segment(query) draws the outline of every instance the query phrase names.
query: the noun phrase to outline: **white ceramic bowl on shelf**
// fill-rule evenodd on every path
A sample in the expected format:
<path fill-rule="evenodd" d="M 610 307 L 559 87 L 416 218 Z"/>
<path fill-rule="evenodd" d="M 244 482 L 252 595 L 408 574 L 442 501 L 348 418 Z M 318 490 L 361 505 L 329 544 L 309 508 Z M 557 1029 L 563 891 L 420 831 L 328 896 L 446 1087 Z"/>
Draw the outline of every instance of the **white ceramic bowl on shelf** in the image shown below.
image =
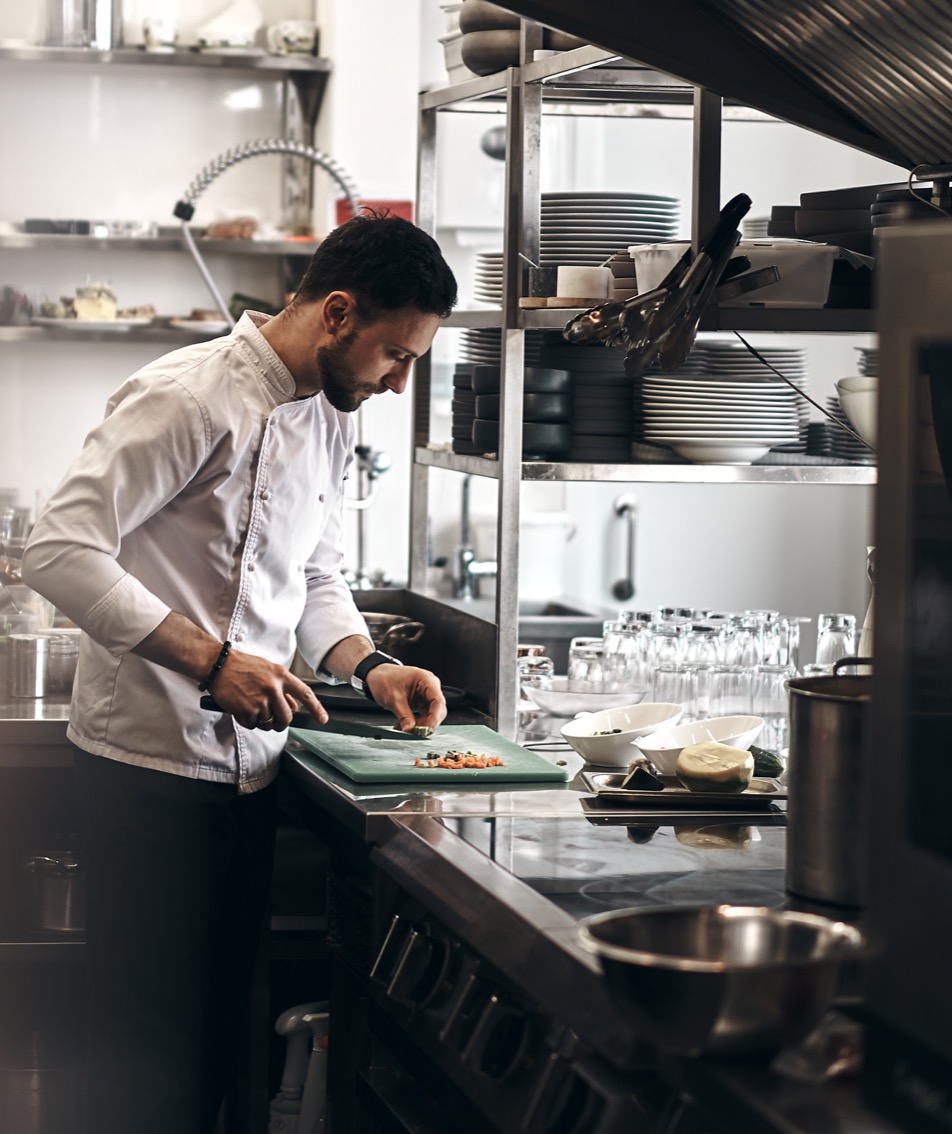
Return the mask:
<path fill-rule="evenodd" d="M 578 754 L 589 763 L 605 766 L 626 768 L 637 753 L 631 745 L 636 738 L 676 725 L 683 711 L 682 705 L 673 703 L 637 703 L 590 713 L 583 713 L 561 727 L 561 735 Z"/>
<path fill-rule="evenodd" d="M 636 740 L 634 745 L 665 775 L 676 775 L 675 764 L 682 750 L 686 747 L 708 741 L 713 741 L 734 747 L 746 749 L 756 740 L 764 725 L 764 718 L 751 715 L 734 715 L 696 721 L 657 731 Z"/>
<path fill-rule="evenodd" d="M 543 680 L 541 685 L 537 686 L 527 684 L 523 686 L 524 692 L 539 709 L 554 716 L 571 717 L 583 712 L 595 712 L 601 710 L 640 703 L 647 695 L 648 689 L 627 689 L 616 692 L 589 692 L 570 690 L 567 676 L 554 676 Z"/>
<path fill-rule="evenodd" d="M 852 426 L 867 444 L 875 449 L 877 436 L 877 389 L 855 390 L 841 389 L 838 383 L 838 396 L 843 409 Z"/>

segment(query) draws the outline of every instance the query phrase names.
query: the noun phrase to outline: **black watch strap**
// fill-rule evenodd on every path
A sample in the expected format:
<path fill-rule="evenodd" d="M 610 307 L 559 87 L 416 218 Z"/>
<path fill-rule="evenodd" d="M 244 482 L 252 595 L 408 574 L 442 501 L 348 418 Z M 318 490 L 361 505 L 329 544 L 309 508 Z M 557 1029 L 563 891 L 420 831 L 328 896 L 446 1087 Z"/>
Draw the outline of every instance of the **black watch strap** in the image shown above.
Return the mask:
<path fill-rule="evenodd" d="M 350 680 L 351 686 L 370 700 L 374 700 L 366 681 L 367 675 L 379 665 L 386 664 L 403 665 L 399 660 L 381 651 L 375 651 L 357 664 Z"/>

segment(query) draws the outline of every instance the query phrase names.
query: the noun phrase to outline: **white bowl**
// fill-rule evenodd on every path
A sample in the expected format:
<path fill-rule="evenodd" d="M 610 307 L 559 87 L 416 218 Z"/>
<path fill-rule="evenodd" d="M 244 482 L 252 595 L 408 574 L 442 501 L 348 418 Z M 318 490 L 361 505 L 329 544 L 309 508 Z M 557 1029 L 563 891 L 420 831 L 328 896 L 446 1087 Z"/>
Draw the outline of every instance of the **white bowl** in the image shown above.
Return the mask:
<path fill-rule="evenodd" d="M 878 375 L 857 375 L 840 379 L 836 383 L 836 388 L 839 395 L 844 391 L 849 392 L 859 392 L 873 390 L 875 391 L 878 387 Z"/>
<path fill-rule="evenodd" d="M 639 703 L 580 715 L 561 727 L 561 734 L 574 750 L 588 762 L 600 765 L 626 768 L 636 754 L 631 745 L 636 738 L 676 725 L 683 712 L 682 706 L 674 703 Z M 594 735 L 600 731 L 620 729 L 607 735 Z"/>
<path fill-rule="evenodd" d="M 658 731 L 638 739 L 634 742 L 638 749 L 665 775 L 676 775 L 675 765 L 677 758 L 685 747 L 711 740 L 738 748 L 748 749 L 763 729 L 764 719 L 754 715 L 734 715 L 697 721 Z"/>
<path fill-rule="evenodd" d="M 617 692 L 578 692 L 567 689 L 568 678 L 563 675 L 544 679 L 541 686 L 523 685 L 525 694 L 543 711 L 559 717 L 572 717 L 581 712 L 591 712 L 639 703 L 647 696 L 648 689 L 628 689 Z"/>
<path fill-rule="evenodd" d="M 765 456 L 773 442 L 767 441 L 760 443 L 756 440 L 748 443 L 742 440 L 724 441 L 700 441 L 672 440 L 667 443 L 681 456 L 690 461 L 711 464 L 747 465 Z"/>
<path fill-rule="evenodd" d="M 877 434 L 877 389 L 851 391 L 843 390 L 839 392 L 840 403 L 851 424 L 867 444 L 875 449 Z"/>

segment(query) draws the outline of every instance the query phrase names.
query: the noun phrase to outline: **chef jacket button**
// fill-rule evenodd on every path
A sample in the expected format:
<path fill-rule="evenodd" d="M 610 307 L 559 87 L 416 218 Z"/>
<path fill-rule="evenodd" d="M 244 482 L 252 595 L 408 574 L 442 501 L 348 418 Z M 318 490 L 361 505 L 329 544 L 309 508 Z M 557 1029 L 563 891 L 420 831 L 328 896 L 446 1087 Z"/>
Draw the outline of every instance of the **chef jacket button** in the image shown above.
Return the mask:
<path fill-rule="evenodd" d="M 250 572 L 254 572 L 256 569 L 256 565 L 253 561 L 247 565 L 247 570 Z"/>
<path fill-rule="evenodd" d="M 244 632 L 238 631 L 233 636 L 234 641 L 241 642 L 245 640 L 245 636 Z"/>
<path fill-rule="evenodd" d="M 326 494 L 322 493 L 318 496 L 319 502 L 323 503 L 325 500 L 325 495 Z"/>
<path fill-rule="evenodd" d="M 266 501 L 270 499 L 272 494 L 269 490 L 265 489 L 260 494 L 260 499 Z"/>

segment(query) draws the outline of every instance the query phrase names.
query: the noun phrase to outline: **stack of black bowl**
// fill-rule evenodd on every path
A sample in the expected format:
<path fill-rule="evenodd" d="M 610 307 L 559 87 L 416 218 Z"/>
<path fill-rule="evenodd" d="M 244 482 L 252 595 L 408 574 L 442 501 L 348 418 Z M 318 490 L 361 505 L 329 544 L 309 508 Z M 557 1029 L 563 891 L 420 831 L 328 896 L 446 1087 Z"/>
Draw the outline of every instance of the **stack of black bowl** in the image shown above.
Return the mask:
<path fill-rule="evenodd" d="M 451 421 L 452 451 L 459 454 L 476 455 L 482 452 L 472 442 L 472 430 L 476 412 L 476 395 L 472 388 L 473 364 L 459 363 L 455 366 L 453 378 L 453 396 L 451 406 Z"/>
<path fill-rule="evenodd" d="M 560 332 L 548 332 L 544 339 L 540 356 L 540 365 L 568 371 L 570 375 L 572 399 L 571 441 L 568 453 L 569 460 L 599 462 L 630 462 L 634 423 L 632 380 L 624 373 L 624 352 L 597 345 L 577 345 L 566 342 Z"/>
<path fill-rule="evenodd" d="M 524 460 L 552 460 L 565 458 L 571 448 L 573 405 L 570 375 L 564 370 L 542 367 L 525 367 L 523 382 L 523 426 L 522 447 Z M 500 408 L 502 403 L 500 366 L 477 365 L 472 368 L 472 388 L 475 398 L 475 418 L 472 425 L 472 442 L 476 452 L 498 452 Z"/>

